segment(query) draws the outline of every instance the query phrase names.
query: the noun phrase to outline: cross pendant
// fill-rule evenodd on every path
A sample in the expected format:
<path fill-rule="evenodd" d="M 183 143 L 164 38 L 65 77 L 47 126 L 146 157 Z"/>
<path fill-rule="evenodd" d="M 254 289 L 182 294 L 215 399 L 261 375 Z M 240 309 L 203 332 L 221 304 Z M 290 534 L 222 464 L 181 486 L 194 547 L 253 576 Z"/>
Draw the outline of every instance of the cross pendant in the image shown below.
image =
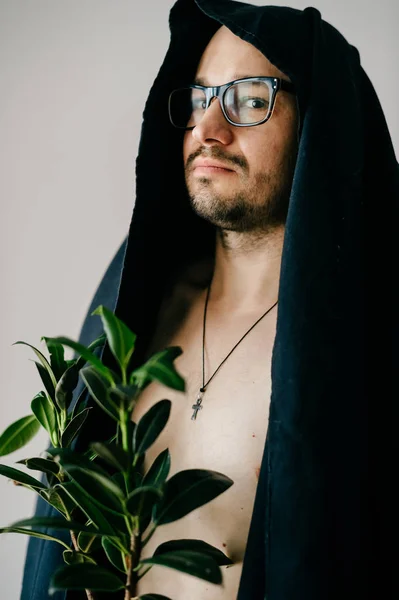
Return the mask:
<path fill-rule="evenodd" d="M 199 410 L 203 408 L 201 404 L 202 402 L 203 392 L 200 391 L 198 394 L 197 401 L 196 399 L 196 404 L 192 405 L 192 409 L 194 409 L 193 416 L 192 414 L 191 420 L 196 420 L 197 414 Z"/>

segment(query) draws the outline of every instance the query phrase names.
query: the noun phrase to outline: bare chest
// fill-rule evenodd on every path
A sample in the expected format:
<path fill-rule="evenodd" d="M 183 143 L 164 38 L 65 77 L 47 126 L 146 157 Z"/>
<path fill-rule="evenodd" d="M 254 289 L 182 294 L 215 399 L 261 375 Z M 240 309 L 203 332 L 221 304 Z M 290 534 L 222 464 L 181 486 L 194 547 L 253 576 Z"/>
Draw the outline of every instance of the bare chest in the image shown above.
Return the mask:
<path fill-rule="evenodd" d="M 171 414 L 167 426 L 146 455 L 145 471 L 159 453 L 168 447 L 171 454 L 171 475 L 184 469 L 199 468 L 215 470 L 228 476 L 235 482 L 230 488 L 211 502 L 197 509 L 179 521 L 159 527 L 143 551 L 143 557 L 150 556 L 159 544 L 168 540 L 183 538 L 201 539 L 220 549 L 234 561 L 234 565 L 222 568 L 223 586 L 214 585 L 188 575 L 161 567 L 153 567 L 139 583 L 138 594 L 153 593 L 163 594 L 175 600 L 198 599 L 217 600 L 234 598 L 237 594 L 258 479 L 266 437 L 271 387 L 270 368 L 275 332 L 275 316 L 261 323 L 242 341 L 222 365 L 206 388 L 196 420 L 192 420 L 193 410 L 203 380 L 202 363 L 202 327 L 194 315 L 178 328 L 167 344 L 181 346 L 184 353 L 175 360 L 176 367 L 186 381 L 186 392 L 177 392 L 156 383 L 150 384 L 142 394 L 134 411 L 132 420 L 137 421 L 152 405 L 165 397 L 172 401 Z M 225 357 L 252 323 L 244 320 L 229 326 L 211 321 L 207 331 L 205 361 L 205 383 L 209 380 Z"/>

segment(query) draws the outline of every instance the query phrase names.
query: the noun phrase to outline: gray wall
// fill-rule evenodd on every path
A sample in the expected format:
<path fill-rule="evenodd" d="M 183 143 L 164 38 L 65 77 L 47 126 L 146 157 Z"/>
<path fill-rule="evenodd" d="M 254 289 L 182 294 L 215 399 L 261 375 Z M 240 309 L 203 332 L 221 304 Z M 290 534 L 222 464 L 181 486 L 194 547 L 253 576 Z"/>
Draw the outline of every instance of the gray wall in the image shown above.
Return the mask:
<path fill-rule="evenodd" d="M 77 339 L 85 312 L 107 264 L 127 232 L 135 195 L 135 161 L 145 100 L 165 54 L 169 40 L 168 14 L 173 2 L 169 0 L 63 0 L 0 0 L 0 169 L 1 319 L 0 362 L 1 368 L 0 433 L 12 422 L 30 412 L 30 400 L 42 388 L 32 360 L 35 356 L 27 347 L 11 345 L 19 339 L 41 347 L 40 336 L 65 335 Z M 315 0 L 313 5 L 359 49 L 363 65 L 375 87 L 385 113 L 395 147 L 399 148 L 397 49 L 394 30 L 399 21 L 399 5 L 396 0 L 380 0 L 377 10 L 374 3 L 361 0 Z M 2 583 L 2 598 L 19 599 L 26 540 L 25 535 L 0 535 L 0 571 Z M 34 495 L 0 477 L 1 527 L 33 513 Z M 8 466 L 23 458 L 38 455 L 45 447 L 48 438 L 42 433 L 25 448 L 0 460 Z M 271 2 L 304 9 L 309 3 L 297 0 L 282 2 Z"/>

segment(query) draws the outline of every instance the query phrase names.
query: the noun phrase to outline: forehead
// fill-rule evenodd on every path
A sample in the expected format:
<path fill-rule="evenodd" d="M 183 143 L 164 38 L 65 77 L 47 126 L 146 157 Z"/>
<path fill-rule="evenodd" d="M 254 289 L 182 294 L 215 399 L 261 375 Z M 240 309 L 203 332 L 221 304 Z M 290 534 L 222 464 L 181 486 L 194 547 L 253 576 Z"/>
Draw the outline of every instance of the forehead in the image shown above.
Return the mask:
<path fill-rule="evenodd" d="M 227 27 L 221 26 L 210 40 L 203 53 L 198 64 L 196 72 L 196 81 L 204 85 L 218 85 L 236 79 L 253 76 L 271 76 L 282 77 L 288 80 L 290 79 L 270 62 L 267 57 L 251 44 L 232 33 Z"/>

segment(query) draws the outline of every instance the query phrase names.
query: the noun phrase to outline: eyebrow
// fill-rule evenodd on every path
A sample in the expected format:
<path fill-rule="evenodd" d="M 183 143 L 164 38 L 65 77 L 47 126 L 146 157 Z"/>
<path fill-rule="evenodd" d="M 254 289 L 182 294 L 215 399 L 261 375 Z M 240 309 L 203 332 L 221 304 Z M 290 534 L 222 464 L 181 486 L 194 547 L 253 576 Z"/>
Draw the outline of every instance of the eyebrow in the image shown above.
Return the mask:
<path fill-rule="evenodd" d="M 196 77 L 193 82 L 196 85 L 204 86 L 207 87 L 211 87 L 206 83 L 206 79 L 202 77 Z M 250 78 L 252 77 L 256 77 L 256 75 L 250 74 L 234 74 L 232 81 L 240 79 Z"/>

